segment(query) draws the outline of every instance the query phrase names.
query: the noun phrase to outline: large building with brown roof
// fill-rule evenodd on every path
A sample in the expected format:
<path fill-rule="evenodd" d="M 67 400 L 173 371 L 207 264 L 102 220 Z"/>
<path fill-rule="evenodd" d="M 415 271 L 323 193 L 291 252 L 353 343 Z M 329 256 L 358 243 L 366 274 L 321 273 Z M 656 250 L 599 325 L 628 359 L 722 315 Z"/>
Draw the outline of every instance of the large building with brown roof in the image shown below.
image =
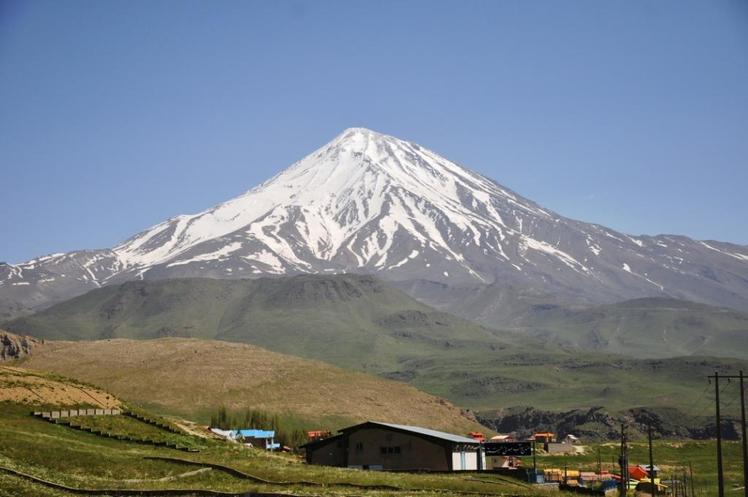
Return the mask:
<path fill-rule="evenodd" d="M 314 441 L 305 445 L 307 463 L 313 464 L 378 470 L 445 471 L 479 470 L 485 468 L 485 459 L 479 442 L 473 439 L 439 431 L 419 427 L 369 421 L 340 430 L 339 434 L 329 438 Z"/>

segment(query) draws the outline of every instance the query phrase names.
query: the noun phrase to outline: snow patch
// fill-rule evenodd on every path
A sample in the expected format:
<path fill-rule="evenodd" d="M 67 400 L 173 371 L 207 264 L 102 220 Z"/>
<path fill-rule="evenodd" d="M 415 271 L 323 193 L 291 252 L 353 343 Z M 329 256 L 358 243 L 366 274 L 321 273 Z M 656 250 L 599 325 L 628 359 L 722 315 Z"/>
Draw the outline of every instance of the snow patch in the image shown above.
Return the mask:
<path fill-rule="evenodd" d="M 242 242 L 233 242 L 213 252 L 198 255 L 189 259 L 176 261 L 169 264 L 165 267 L 171 267 L 188 264 L 194 262 L 220 260 L 227 258 L 232 253 L 240 249 L 242 246 Z"/>
<path fill-rule="evenodd" d="M 523 237 L 522 242 L 525 248 L 529 248 L 538 251 L 542 252 L 556 258 L 575 271 L 580 272 L 589 272 L 589 269 L 571 256 L 565 252 L 551 245 L 546 242 L 527 237 Z"/>
<path fill-rule="evenodd" d="M 743 254 L 735 252 L 728 252 L 717 248 L 710 245 L 705 242 L 701 241 L 700 244 L 707 248 L 720 253 L 734 258 L 743 261 L 748 261 L 748 255 Z"/>

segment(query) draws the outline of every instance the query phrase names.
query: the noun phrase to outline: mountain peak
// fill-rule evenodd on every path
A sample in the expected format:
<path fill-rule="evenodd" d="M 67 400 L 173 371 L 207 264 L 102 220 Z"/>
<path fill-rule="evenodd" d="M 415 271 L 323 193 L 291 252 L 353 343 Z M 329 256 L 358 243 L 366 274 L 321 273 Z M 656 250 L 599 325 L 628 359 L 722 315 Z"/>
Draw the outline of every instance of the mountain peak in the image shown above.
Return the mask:
<path fill-rule="evenodd" d="M 624 298 L 671 295 L 741 308 L 748 305 L 748 286 L 732 278 L 748 271 L 748 253 L 743 247 L 715 242 L 696 242 L 683 237 L 632 237 L 609 229 L 564 218 L 482 176 L 416 144 L 362 127 L 352 127 L 267 181 L 237 197 L 194 215 L 177 216 L 144 231 L 112 249 L 89 254 L 85 252 L 13 266 L 0 266 L 0 298 L 5 291 L 30 297 L 47 288 L 85 288 L 134 278 L 167 278 L 193 276 L 228 278 L 307 273 L 331 274 L 348 272 L 373 273 L 397 280 L 418 279 L 454 284 L 513 283 L 567 293 L 594 302 Z"/>
<path fill-rule="evenodd" d="M 352 127 L 344 130 L 329 143 L 321 148 L 332 151 L 343 150 L 356 154 L 374 153 L 384 142 L 401 142 L 397 138 L 363 127 Z"/>
<path fill-rule="evenodd" d="M 338 136 L 338 137 L 343 139 L 352 137 L 358 135 L 368 136 L 375 137 L 387 137 L 388 135 L 363 127 L 349 127 L 342 131 Z"/>

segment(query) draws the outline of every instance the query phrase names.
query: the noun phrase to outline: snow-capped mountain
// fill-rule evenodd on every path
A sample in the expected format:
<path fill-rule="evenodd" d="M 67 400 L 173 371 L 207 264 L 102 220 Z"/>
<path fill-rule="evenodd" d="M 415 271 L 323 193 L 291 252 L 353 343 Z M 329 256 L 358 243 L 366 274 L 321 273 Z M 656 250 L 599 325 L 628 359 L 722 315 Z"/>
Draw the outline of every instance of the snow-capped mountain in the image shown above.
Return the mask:
<path fill-rule="evenodd" d="M 35 308 L 108 284 L 138 278 L 206 277 L 236 278 L 305 273 L 367 272 L 392 280 L 431 280 L 449 285 L 508 284 L 540 288 L 580 302 L 607 302 L 636 297 L 663 295 L 748 310 L 748 247 L 726 243 L 694 240 L 680 236 L 629 236 L 601 226 L 565 218 L 419 145 L 361 128 L 350 128 L 325 145 L 266 182 L 233 199 L 197 214 L 178 216 L 146 230 L 110 250 L 86 251 L 42 257 L 19 265 L 0 264 L 0 299 L 11 309 Z"/>

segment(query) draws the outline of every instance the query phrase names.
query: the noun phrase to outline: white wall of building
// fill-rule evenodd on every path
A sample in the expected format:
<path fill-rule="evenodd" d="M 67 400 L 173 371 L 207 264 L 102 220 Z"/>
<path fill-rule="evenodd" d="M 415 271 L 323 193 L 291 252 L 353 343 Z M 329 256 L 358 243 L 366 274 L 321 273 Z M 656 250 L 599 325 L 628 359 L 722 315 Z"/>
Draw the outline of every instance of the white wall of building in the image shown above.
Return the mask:
<path fill-rule="evenodd" d="M 452 466 L 453 470 L 457 471 L 464 470 L 478 470 L 478 456 L 477 452 L 452 452 Z"/>

